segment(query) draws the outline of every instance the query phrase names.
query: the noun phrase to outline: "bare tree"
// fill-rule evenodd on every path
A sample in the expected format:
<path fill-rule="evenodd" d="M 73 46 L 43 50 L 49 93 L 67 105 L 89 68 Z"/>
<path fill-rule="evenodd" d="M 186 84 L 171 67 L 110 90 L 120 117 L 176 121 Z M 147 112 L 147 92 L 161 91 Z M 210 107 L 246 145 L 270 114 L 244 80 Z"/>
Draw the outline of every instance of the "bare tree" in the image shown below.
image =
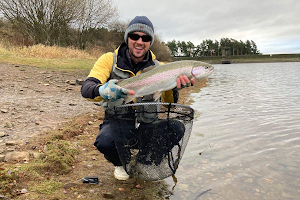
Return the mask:
<path fill-rule="evenodd" d="M 80 48 L 84 49 L 89 41 L 92 37 L 92 31 L 99 28 L 104 28 L 102 27 L 108 28 L 109 24 L 114 22 L 118 18 L 118 14 L 117 10 L 112 1 L 113 0 L 82 0 L 82 6 L 80 9 L 80 14 L 77 18 L 74 24 L 78 31 L 78 40 Z"/>
<path fill-rule="evenodd" d="M 15 29 L 28 35 L 28 36 L 34 43 L 38 43 L 49 44 L 51 45 L 60 41 L 66 40 L 65 34 L 68 32 L 68 26 L 71 22 L 75 20 L 79 10 L 73 9 L 81 5 L 81 0 L 2 0 L 0 3 L 0 10 L 3 14 L 5 18 L 13 24 Z"/>
<path fill-rule="evenodd" d="M 13 24 L 17 31 L 25 33 L 35 43 L 40 43 L 50 45 L 58 44 L 59 45 L 69 45 L 75 42 L 83 49 L 85 44 L 88 41 L 90 29 L 106 26 L 116 15 L 116 9 L 110 0 L 0 0 L 0 11 L 7 20 Z M 73 34 L 75 29 L 78 34 L 77 34 L 75 38 Z"/>

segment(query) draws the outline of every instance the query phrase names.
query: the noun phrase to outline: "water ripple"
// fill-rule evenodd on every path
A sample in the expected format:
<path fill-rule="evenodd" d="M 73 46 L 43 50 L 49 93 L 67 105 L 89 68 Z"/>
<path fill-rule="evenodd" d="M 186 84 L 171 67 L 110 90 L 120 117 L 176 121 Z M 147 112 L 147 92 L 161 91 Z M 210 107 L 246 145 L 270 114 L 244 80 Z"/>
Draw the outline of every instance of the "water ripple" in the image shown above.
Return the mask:
<path fill-rule="evenodd" d="M 197 196 L 197 191 L 201 189 L 205 190 L 212 188 L 212 191 L 207 192 L 203 198 L 220 199 L 238 199 L 239 196 L 248 199 L 300 199 L 300 176 L 299 172 L 300 162 L 300 83 L 300 63 L 270 63 L 268 64 L 250 64 L 216 65 L 215 70 L 207 86 L 198 93 L 192 95 L 195 101 L 192 106 L 200 115 L 194 123 L 193 132 L 185 153 L 176 174 L 179 182 L 179 187 L 171 199 L 180 199 L 183 195 L 187 200 Z M 190 190 L 182 190 L 180 186 L 184 185 Z"/>

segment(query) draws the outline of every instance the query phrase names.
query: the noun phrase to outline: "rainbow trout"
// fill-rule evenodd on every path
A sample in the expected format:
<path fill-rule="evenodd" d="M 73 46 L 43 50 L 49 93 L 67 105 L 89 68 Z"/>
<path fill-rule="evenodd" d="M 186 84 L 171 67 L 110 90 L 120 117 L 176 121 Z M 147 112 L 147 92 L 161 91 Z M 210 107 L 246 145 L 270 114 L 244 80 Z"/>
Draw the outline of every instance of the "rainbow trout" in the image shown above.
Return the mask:
<path fill-rule="evenodd" d="M 143 96 L 151 94 L 154 94 L 154 99 L 156 100 L 160 97 L 162 92 L 165 91 L 170 90 L 176 87 L 176 82 L 177 78 L 181 75 L 185 75 L 189 78 L 193 77 L 197 80 L 200 80 L 206 78 L 213 72 L 214 68 L 213 66 L 204 62 L 187 60 L 185 61 L 179 61 L 173 62 L 155 67 L 149 67 L 145 69 L 142 73 L 136 76 L 126 79 L 121 81 L 116 84 L 127 89 L 135 91 L 135 95 L 127 95 L 127 98 L 125 99 L 125 103 L 131 102 L 134 98 Z"/>

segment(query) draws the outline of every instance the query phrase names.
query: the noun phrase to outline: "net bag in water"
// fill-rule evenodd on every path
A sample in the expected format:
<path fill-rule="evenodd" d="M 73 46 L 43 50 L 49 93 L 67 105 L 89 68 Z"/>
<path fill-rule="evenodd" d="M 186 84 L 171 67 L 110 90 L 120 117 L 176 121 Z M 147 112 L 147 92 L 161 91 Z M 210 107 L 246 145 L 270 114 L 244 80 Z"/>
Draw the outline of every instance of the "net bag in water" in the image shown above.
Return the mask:
<path fill-rule="evenodd" d="M 119 156 L 123 166 L 127 173 L 133 177 L 143 180 L 150 180 L 148 181 L 160 180 L 175 174 L 189 139 L 192 129 L 194 111 L 191 107 L 179 104 L 163 103 L 156 103 L 143 103 L 123 105 L 106 110 L 106 115 L 109 120 L 113 136 Z"/>

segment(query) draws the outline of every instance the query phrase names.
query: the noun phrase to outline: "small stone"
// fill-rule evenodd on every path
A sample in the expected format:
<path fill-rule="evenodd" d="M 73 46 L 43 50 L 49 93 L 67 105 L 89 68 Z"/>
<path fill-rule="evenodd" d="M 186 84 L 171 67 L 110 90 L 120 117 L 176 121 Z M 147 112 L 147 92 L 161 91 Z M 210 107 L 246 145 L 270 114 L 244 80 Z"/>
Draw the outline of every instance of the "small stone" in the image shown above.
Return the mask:
<path fill-rule="evenodd" d="M 102 193 L 102 196 L 107 199 L 114 199 L 114 195 L 113 197 L 112 193 L 108 192 L 104 192 L 106 193 Z"/>
<path fill-rule="evenodd" d="M 29 153 L 27 152 L 8 152 L 10 153 L 6 153 L 5 158 L 6 163 L 8 161 L 28 161 L 29 159 Z"/>
<path fill-rule="evenodd" d="M 4 162 L 5 158 L 5 155 L 0 155 L 0 162 Z"/>
<path fill-rule="evenodd" d="M 73 80 L 68 83 L 71 85 L 76 85 L 76 81 L 74 80 Z"/>
<path fill-rule="evenodd" d="M 8 147 L 6 150 L 6 152 L 11 152 L 15 151 L 15 147 Z"/>
<path fill-rule="evenodd" d="M 0 132 L 0 138 L 3 137 L 5 137 L 9 135 L 4 132 Z"/>
<path fill-rule="evenodd" d="M 6 109 L 1 109 L 1 112 L 4 113 L 8 113 L 8 110 Z"/>
<path fill-rule="evenodd" d="M 83 85 L 84 81 L 83 79 L 77 79 L 76 82 L 78 85 Z"/>
<path fill-rule="evenodd" d="M 79 184 L 77 183 L 67 183 L 64 185 L 64 189 L 68 189 L 79 186 Z"/>
<path fill-rule="evenodd" d="M 50 86 L 50 84 L 44 84 L 44 86 Z"/>
<path fill-rule="evenodd" d="M 139 184 L 138 183 L 135 187 L 139 189 L 143 189 L 143 186 Z"/>
<path fill-rule="evenodd" d="M 21 192 L 21 194 L 25 194 L 29 192 L 25 189 L 22 189 Z"/>
<path fill-rule="evenodd" d="M 4 144 L 6 144 L 6 146 L 15 146 L 16 144 L 16 142 L 14 141 L 8 141 Z"/>
<path fill-rule="evenodd" d="M 6 122 L 5 126 L 3 127 L 8 128 L 12 128 L 14 125 L 10 122 Z"/>
<path fill-rule="evenodd" d="M 89 125 L 93 125 L 93 122 L 91 121 L 88 122 Z"/>

